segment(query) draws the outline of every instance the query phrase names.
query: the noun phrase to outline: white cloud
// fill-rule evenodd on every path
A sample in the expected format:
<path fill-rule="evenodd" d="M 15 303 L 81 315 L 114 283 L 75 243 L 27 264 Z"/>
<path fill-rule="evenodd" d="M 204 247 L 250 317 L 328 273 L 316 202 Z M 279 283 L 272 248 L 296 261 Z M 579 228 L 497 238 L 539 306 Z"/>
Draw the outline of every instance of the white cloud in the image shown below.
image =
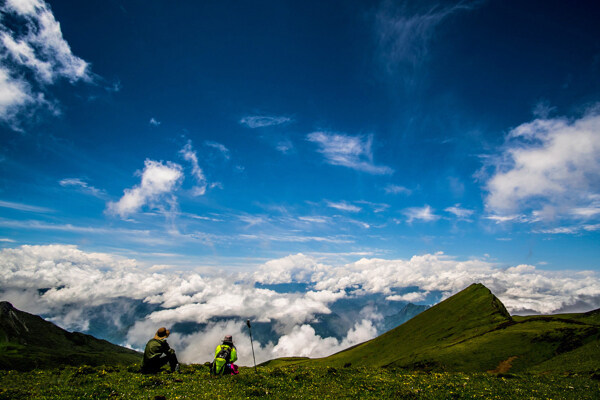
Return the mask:
<path fill-rule="evenodd" d="M 254 116 L 247 116 L 242 118 L 239 123 L 253 129 L 274 126 L 282 125 L 293 121 L 291 118 L 283 116 L 264 116 L 256 115 Z"/>
<path fill-rule="evenodd" d="M 198 157 L 196 153 L 192 147 L 192 143 L 188 142 L 179 152 L 183 157 L 187 161 L 192 165 L 192 174 L 196 180 L 197 185 L 192 190 L 194 196 L 203 196 L 206 192 L 207 182 L 204 173 L 198 164 Z"/>
<path fill-rule="evenodd" d="M 357 206 L 348 203 L 344 201 L 338 202 L 333 202 L 327 201 L 327 206 L 338 210 L 351 212 L 355 213 L 361 211 L 361 208 Z"/>
<path fill-rule="evenodd" d="M 41 0 L 20 1 L 14 0 L 8 0 L 3 8 L 4 12 L 15 14 L 24 19 L 27 33 L 17 38 L 12 36 L 16 32 L 11 32 L 3 26 L 2 40 L 9 53 L 16 62 L 29 67 L 43 80 L 50 83 L 59 77 L 64 77 L 73 82 L 80 80 L 91 80 L 88 63 L 72 54 L 70 47 L 63 37 L 59 24 L 55 19 L 47 3 Z"/>
<path fill-rule="evenodd" d="M 8 71 L 4 67 L 0 67 L 0 119 L 8 121 L 12 119 L 18 110 L 27 104 L 35 101 L 35 97 L 31 94 L 29 85 L 21 79 L 11 77 Z"/>
<path fill-rule="evenodd" d="M 574 234 L 579 232 L 581 230 L 576 227 L 555 227 L 557 228 L 546 229 L 542 229 L 534 230 L 533 233 L 554 234 Z"/>
<path fill-rule="evenodd" d="M 401 295 L 394 295 L 388 296 L 387 295 L 386 300 L 394 301 L 415 302 L 419 302 L 425 300 L 427 296 L 430 293 L 426 292 L 411 292 Z"/>
<path fill-rule="evenodd" d="M 380 175 L 391 174 L 394 172 L 390 167 L 384 166 L 378 166 L 373 163 L 372 145 L 374 136 L 370 135 L 365 137 L 361 136 L 352 136 L 341 134 L 325 132 L 314 132 L 307 135 L 307 140 L 311 142 L 316 143 L 319 147 L 319 151 L 325 158 L 329 164 L 334 165 L 343 166 L 368 173 Z"/>
<path fill-rule="evenodd" d="M 285 154 L 289 153 L 290 151 L 294 149 L 294 147 L 293 143 L 289 140 L 283 140 L 285 141 L 281 141 L 276 145 L 276 149 L 282 153 Z"/>
<path fill-rule="evenodd" d="M 315 358 L 327 356 L 335 353 L 354 345 L 358 344 L 376 337 L 377 331 L 372 321 L 366 319 L 356 323 L 354 327 L 347 333 L 347 336 L 340 341 L 332 337 L 323 338 L 317 334 L 314 328 L 308 325 L 295 326 L 290 333 L 281 337 L 276 345 L 272 349 L 270 358 L 281 357 L 298 356 Z"/>
<path fill-rule="evenodd" d="M 584 225 L 583 228 L 587 231 L 595 231 L 600 230 L 600 224 L 587 224 L 589 225 Z"/>
<path fill-rule="evenodd" d="M 66 178 L 59 181 L 59 184 L 64 187 L 73 186 L 78 187 L 87 192 L 97 197 L 101 197 L 104 193 L 100 190 L 94 187 L 89 185 L 88 183 L 81 179 L 77 178 Z"/>
<path fill-rule="evenodd" d="M 49 213 L 54 212 L 54 210 L 44 207 L 28 205 L 28 204 L 19 203 L 4 201 L 0 201 L 0 207 L 5 208 L 28 212 L 39 213 Z"/>
<path fill-rule="evenodd" d="M 473 210 L 461 208 L 459 204 L 454 205 L 454 206 L 446 208 L 445 211 L 450 213 L 453 214 L 460 219 L 468 219 L 474 212 Z"/>
<path fill-rule="evenodd" d="M 416 220 L 427 222 L 435 221 L 440 218 L 439 216 L 434 214 L 434 210 L 428 205 L 423 206 L 425 207 L 414 207 L 403 210 L 403 214 L 407 217 L 407 222 L 411 223 Z"/>
<path fill-rule="evenodd" d="M 600 110 L 597 108 L 577 119 L 569 120 L 565 118 L 539 119 L 518 126 L 509 133 L 502 155 L 491 162 L 495 172 L 486 183 L 488 194 L 485 200 L 487 209 L 494 213 L 500 214 L 531 210 L 536 219 L 547 221 L 566 219 L 586 219 L 598 216 L 600 189 Z"/>
<path fill-rule="evenodd" d="M 327 267 L 316 262 L 316 260 L 300 253 L 295 255 L 290 255 L 280 259 L 269 261 L 259 267 L 259 268 L 254 274 L 254 279 L 258 282 L 268 284 L 300 282 L 310 282 L 314 274 L 320 271 L 324 271 Z"/>
<path fill-rule="evenodd" d="M 373 212 L 378 213 L 380 213 L 385 211 L 390 208 L 390 204 L 380 203 L 375 203 L 367 201 L 361 200 L 360 201 L 356 201 L 356 203 L 363 204 L 364 204 L 372 208 Z"/>
<path fill-rule="evenodd" d="M 303 235 L 281 234 L 240 234 L 237 239 L 258 240 L 264 242 L 287 242 L 294 243 L 317 242 L 343 244 L 352 243 L 354 242 L 346 236 L 341 235 L 337 236 L 315 236 Z"/>
<path fill-rule="evenodd" d="M 399 185 L 392 184 L 388 184 L 384 189 L 387 194 L 405 194 L 409 195 L 413 192 L 411 190 L 403 186 Z"/>
<path fill-rule="evenodd" d="M 158 126 L 162 123 L 161 122 L 157 120 L 153 117 L 152 117 L 149 122 L 150 125 L 154 126 Z"/>
<path fill-rule="evenodd" d="M 222 144 L 217 142 L 211 141 L 207 141 L 203 142 L 208 146 L 217 149 L 217 151 L 218 149 L 225 159 L 229 159 L 230 157 L 230 152 L 228 148 Z"/>
<path fill-rule="evenodd" d="M 247 224 L 247 227 L 250 227 L 268 222 L 268 219 L 265 217 L 257 215 L 242 215 L 238 216 L 239 219 Z"/>
<path fill-rule="evenodd" d="M 299 220 L 307 222 L 323 224 L 321 223 L 327 223 L 330 221 L 329 217 L 319 216 L 302 216 L 297 218 L 299 219 Z"/>
<path fill-rule="evenodd" d="M 92 77 L 88 63 L 73 54 L 68 43 L 63 38 L 60 25 L 53 15 L 49 5 L 41 0 L 29 0 L 25 1 L 7 0 L 0 8 L 2 13 L 19 21 L 17 29 L 0 22 L 0 60 L 4 66 L 0 70 L 0 118 L 10 123 L 16 123 L 14 119 L 17 113 L 30 105 L 43 105 L 52 109 L 52 105 L 45 100 L 45 87 L 56 82 L 59 78 L 64 78 L 73 83 L 79 81 L 92 82 Z M 31 71 L 32 77 L 31 81 L 26 81 L 24 71 Z"/>
<path fill-rule="evenodd" d="M 526 216 L 513 214 L 514 215 L 489 215 L 482 218 L 487 219 L 494 221 L 498 224 L 508 222 L 526 222 L 527 220 Z"/>
<path fill-rule="evenodd" d="M 139 230 L 115 228 L 93 227 L 80 226 L 69 224 L 55 224 L 34 220 L 9 220 L 0 218 L 0 226 L 5 227 L 30 230 L 55 231 L 68 232 L 82 234 L 107 235 L 114 236 L 118 234 L 121 238 L 150 245 L 164 245 L 170 243 L 170 241 L 156 237 L 151 237 L 151 232 L 147 230 Z"/>
<path fill-rule="evenodd" d="M 112 214 L 117 215 L 123 218 L 137 212 L 146 205 L 161 208 L 160 202 L 166 198 L 177 186 L 183 178 L 182 169 L 180 165 L 169 162 L 166 165 L 160 162 L 147 159 L 141 177 L 141 183 L 130 189 L 125 189 L 123 197 L 117 202 L 109 202 L 107 206 L 107 211 Z"/>

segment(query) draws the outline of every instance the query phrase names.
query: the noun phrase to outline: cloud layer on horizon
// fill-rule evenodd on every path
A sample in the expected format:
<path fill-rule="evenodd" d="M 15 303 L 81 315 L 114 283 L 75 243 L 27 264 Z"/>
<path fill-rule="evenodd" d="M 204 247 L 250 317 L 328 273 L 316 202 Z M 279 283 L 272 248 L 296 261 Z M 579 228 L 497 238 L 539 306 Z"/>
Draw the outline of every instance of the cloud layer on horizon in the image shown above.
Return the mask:
<path fill-rule="evenodd" d="M 594 272 L 577 272 L 543 271 L 529 265 L 501 268 L 482 260 L 460 261 L 440 253 L 415 256 L 407 260 L 362 259 L 353 263 L 333 266 L 320 263 L 314 258 L 298 254 L 267 262 L 251 273 L 201 275 L 194 272 L 157 271 L 134 260 L 105 253 L 88 253 L 67 245 L 25 246 L 0 251 L 0 296 L 25 311 L 52 316 L 52 320 L 66 328 L 87 329 L 86 308 L 126 301 L 141 301 L 157 309 L 129 323 L 126 343 L 140 349 L 157 326 L 169 326 L 183 322 L 203 324 L 204 328 L 196 334 L 188 335 L 174 334 L 173 339 L 180 347 L 183 360 L 201 362 L 211 359 L 209 349 L 225 331 L 235 333 L 240 343 L 248 339 L 243 328 L 244 319 L 272 323 L 278 335 L 272 342 L 258 344 L 261 361 L 275 357 L 296 355 L 323 356 L 377 335 L 374 325 L 382 316 L 366 309 L 341 339 L 319 336 L 310 324 L 320 315 L 331 314 L 331 306 L 340 299 L 359 298 L 367 294 L 382 294 L 389 301 L 422 301 L 430 293 L 441 292 L 444 299 L 475 282 L 482 282 L 501 299 L 511 313 L 549 313 L 563 311 L 586 311 L 600 307 L 600 280 Z M 258 284 L 305 283 L 309 287 L 305 292 L 282 293 L 255 286 Z M 411 288 L 409 293 L 398 291 L 403 288 Z"/>

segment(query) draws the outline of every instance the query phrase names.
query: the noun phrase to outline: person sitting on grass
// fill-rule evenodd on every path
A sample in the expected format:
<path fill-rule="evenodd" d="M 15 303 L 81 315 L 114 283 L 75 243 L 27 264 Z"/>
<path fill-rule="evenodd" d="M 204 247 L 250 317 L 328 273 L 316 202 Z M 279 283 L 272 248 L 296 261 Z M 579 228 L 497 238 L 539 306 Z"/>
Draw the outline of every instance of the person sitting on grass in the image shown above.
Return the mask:
<path fill-rule="evenodd" d="M 162 367 L 168 363 L 170 366 L 172 372 L 178 372 L 180 367 L 174 350 L 170 348 L 170 347 L 166 340 L 170 333 L 171 332 L 164 327 L 160 327 L 153 338 L 149 340 L 145 348 L 142 366 L 142 373 L 149 374 L 154 374 L 159 372 Z"/>
<path fill-rule="evenodd" d="M 237 359 L 237 352 L 231 335 L 226 335 L 223 340 L 222 344 L 218 345 L 215 351 L 215 357 L 210 367 L 211 374 L 216 375 L 234 375 L 239 373 L 237 365 L 233 364 Z"/>

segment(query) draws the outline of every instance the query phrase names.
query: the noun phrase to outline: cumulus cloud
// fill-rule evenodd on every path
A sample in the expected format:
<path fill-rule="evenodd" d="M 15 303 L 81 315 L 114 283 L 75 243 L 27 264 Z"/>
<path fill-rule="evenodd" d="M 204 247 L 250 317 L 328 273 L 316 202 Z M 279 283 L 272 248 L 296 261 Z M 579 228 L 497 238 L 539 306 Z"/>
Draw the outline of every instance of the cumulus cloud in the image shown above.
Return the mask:
<path fill-rule="evenodd" d="M 509 268 L 501 268 L 482 260 L 458 260 L 440 253 L 415 256 L 409 259 L 391 260 L 373 258 L 342 265 L 327 265 L 301 254 L 270 261 L 258 267 L 254 273 L 202 275 L 197 273 L 155 269 L 140 264 L 135 260 L 104 253 L 85 252 L 74 246 L 52 245 L 48 246 L 26 246 L 0 250 L 0 299 L 10 301 L 17 307 L 27 311 L 45 315 L 66 328 L 86 330 L 103 306 L 127 311 L 134 302 L 145 305 L 140 313 L 130 313 L 125 320 L 117 318 L 123 312 L 105 313 L 106 322 L 128 333 L 122 342 L 141 349 L 159 326 L 175 327 L 178 323 L 197 324 L 197 331 L 175 331 L 170 339 L 185 362 L 203 362 L 211 359 L 213 350 L 225 334 L 232 334 L 244 355 L 242 363 L 250 364 L 249 341 L 244 324 L 247 317 L 257 324 L 270 324 L 273 333 L 267 339 L 255 344 L 259 362 L 274 357 L 296 355 L 323 356 L 372 338 L 377 334 L 376 324 L 383 317 L 376 311 L 367 307 L 356 313 L 344 334 L 337 337 L 320 337 L 313 324 L 322 316 L 331 314 L 333 304 L 340 299 L 356 299 L 368 294 L 380 294 L 392 301 L 421 301 L 430 293 L 439 292 L 445 298 L 476 282 L 482 282 L 498 296 L 512 313 L 586 311 L 600 307 L 600 280 L 595 272 L 545 271 L 530 265 L 519 265 Z M 309 289 L 300 292 L 282 293 L 261 287 L 256 287 L 256 283 L 270 284 L 285 283 L 305 283 Z M 410 288 L 409 292 L 401 292 L 398 288 Z"/>
<path fill-rule="evenodd" d="M 0 59 L 3 65 L 0 69 L 0 118 L 10 122 L 19 111 L 32 104 L 51 106 L 45 99 L 44 93 L 47 86 L 53 84 L 59 79 L 63 78 L 73 83 L 79 81 L 92 82 L 92 77 L 88 63 L 73 54 L 68 43 L 64 40 L 60 26 L 53 15 L 49 5 L 42 0 L 31 0 L 25 1 L 7 0 L 0 8 L 5 17 L 0 22 Z M 10 25 L 4 23 L 8 16 L 18 22 Z"/>
<path fill-rule="evenodd" d="M 540 221 L 580 220 L 585 221 L 599 216 L 600 204 L 600 109 L 596 108 L 577 119 L 558 118 L 550 119 L 539 119 L 520 125 L 509 132 L 506 144 L 501 155 L 491 161 L 494 171 L 485 184 L 488 193 L 484 203 L 490 212 L 501 216 L 518 212 L 531 213 L 533 220 Z"/>
<path fill-rule="evenodd" d="M 292 121 L 292 119 L 288 117 L 282 116 L 252 115 L 254 116 L 247 116 L 242 118 L 239 123 L 253 129 L 266 127 L 275 126 L 286 124 Z"/>
<path fill-rule="evenodd" d="M 299 253 L 300 254 L 292 255 L 279 259 L 269 261 L 259 267 L 255 273 L 254 278 L 257 282 L 269 284 L 299 282 L 310 282 L 314 274 L 320 271 L 324 271 L 327 267 L 321 264 L 317 263 L 315 259 Z"/>
<path fill-rule="evenodd" d="M 186 161 L 190 162 L 192 166 L 192 173 L 198 185 L 193 188 L 193 195 L 198 196 L 205 195 L 207 186 L 207 181 L 203 171 L 199 166 L 198 160 L 196 152 L 192 148 L 191 142 L 187 141 L 189 142 L 180 151 L 180 153 Z"/>
<path fill-rule="evenodd" d="M 428 205 L 423 206 L 425 207 L 413 207 L 403 210 L 403 214 L 407 217 L 407 222 L 411 223 L 416 220 L 427 222 L 435 221 L 440 218 L 438 215 L 434 214 L 434 210 Z"/>
<path fill-rule="evenodd" d="M 144 169 L 141 173 L 141 183 L 130 189 L 125 189 L 123 197 L 117 202 L 109 202 L 107 206 L 107 211 L 112 214 L 117 215 L 123 218 L 139 211 L 146 205 L 153 207 L 162 207 L 161 201 L 167 198 L 167 200 L 173 200 L 173 195 L 169 196 L 173 190 L 177 187 L 183 178 L 182 168 L 180 165 L 169 162 L 165 163 L 146 159 Z"/>
<path fill-rule="evenodd" d="M 315 329 L 311 326 L 306 324 L 299 326 L 295 326 L 290 333 L 281 337 L 271 351 L 271 358 L 281 357 L 298 356 L 316 358 L 330 355 L 352 346 L 371 339 L 377 336 L 377 331 L 371 320 L 366 319 L 356 323 L 352 329 L 348 331 L 347 336 L 341 340 L 331 337 L 324 338 L 316 334 Z"/>
<path fill-rule="evenodd" d="M 390 167 L 374 165 L 373 160 L 372 147 L 373 139 L 373 135 L 363 136 L 351 136 L 343 134 L 324 132 L 314 132 L 307 135 L 307 140 L 317 144 L 321 153 L 329 164 L 334 165 L 342 166 L 369 173 L 379 175 L 391 174 L 394 172 Z"/>

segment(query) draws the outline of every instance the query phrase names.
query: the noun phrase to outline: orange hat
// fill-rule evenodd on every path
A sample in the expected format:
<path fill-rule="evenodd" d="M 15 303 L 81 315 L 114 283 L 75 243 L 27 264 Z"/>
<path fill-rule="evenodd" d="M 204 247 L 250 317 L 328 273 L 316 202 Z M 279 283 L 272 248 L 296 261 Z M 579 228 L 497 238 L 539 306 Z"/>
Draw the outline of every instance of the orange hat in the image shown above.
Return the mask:
<path fill-rule="evenodd" d="M 156 335 L 157 338 L 165 338 L 169 336 L 170 335 L 170 331 L 164 327 L 162 327 L 157 330 Z"/>

